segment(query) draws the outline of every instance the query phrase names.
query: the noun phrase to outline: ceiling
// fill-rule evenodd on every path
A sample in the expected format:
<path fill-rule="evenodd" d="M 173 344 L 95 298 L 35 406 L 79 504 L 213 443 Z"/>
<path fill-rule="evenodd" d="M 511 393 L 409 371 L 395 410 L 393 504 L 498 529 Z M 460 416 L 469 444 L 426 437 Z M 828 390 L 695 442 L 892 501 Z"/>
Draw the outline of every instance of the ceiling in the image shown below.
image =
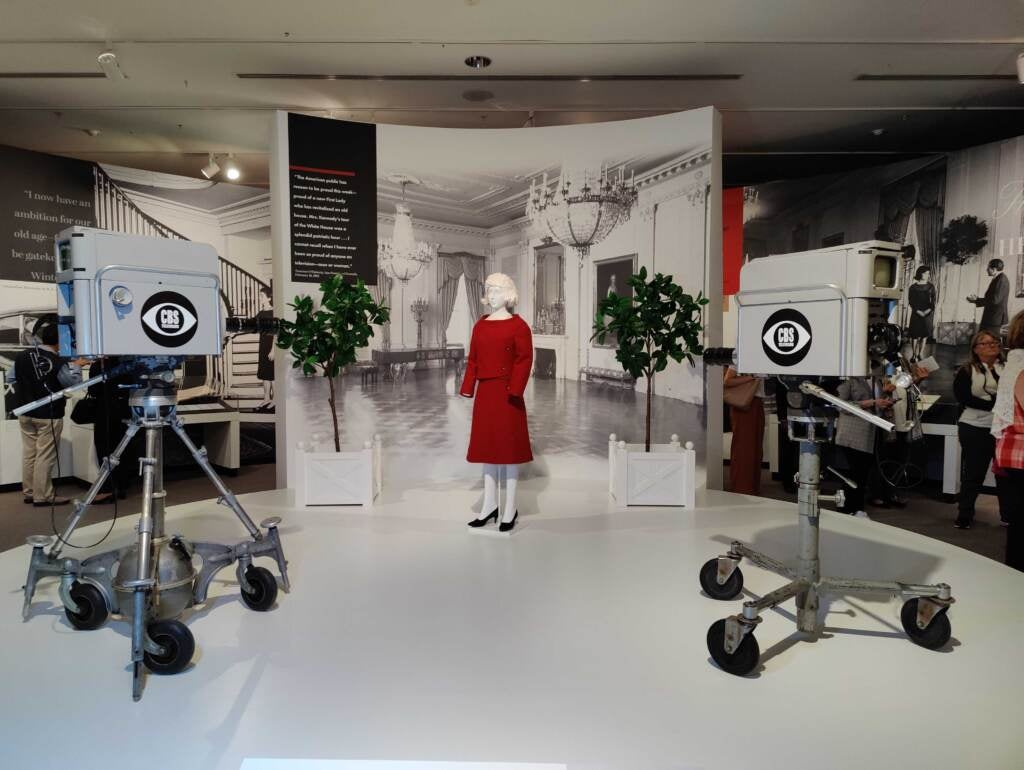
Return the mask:
<path fill-rule="evenodd" d="M 722 113 L 726 181 L 734 184 L 860 166 L 962 147 L 1024 133 L 1024 88 L 1015 81 L 1015 59 L 1024 48 L 1024 4 L 1019 0 L 799 0 L 695 2 L 691 0 L 560 0 L 306 0 L 284 3 L 267 0 L 182 0 L 173 4 L 140 3 L 136 0 L 5 0 L 0 8 L 0 143 L 139 168 L 196 176 L 210 151 L 235 153 L 247 184 L 266 185 L 270 114 L 279 108 L 373 122 L 460 127 L 521 127 L 619 120 L 715 104 Z M 10 77 L 35 73 L 100 74 L 96 55 L 113 49 L 127 80 L 87 77 Z M 470 70 L 462 61 L 475 53 L 494 59 L 487 70 Z M 266 78 L 267 75 L 329 76 L 334 79 Z"/>
<path fill-rule="evenodd" d="M 380 213 L 391 214 L 403 195 L 399 179 L 410 176 L 416 180 L 404 193 L 416 219 L 488 229 L 523 217 L 532 181 L 541 182 L 545 174 L 553 184 L 565 165 L 567 175 L 605 167 L 614 179 L 622 169 L 625 178 L 643 186 L 647 173 L 678 162 L 695 169 L 707 164 L 709 115 L 706 110 L 685 115 L 668 115 L 642 121 L 639 126 L 633 121 L 619 121 L 611 124 L 580 126 L 568 132 L 560 128 L 502 131 L 430 131 L 404 126 L 380 126 L 377 137 L 380 172 L 378 179 L 378 204 Z M 574 178 L 574 185 L 582 184 L 581 178 Z"/>

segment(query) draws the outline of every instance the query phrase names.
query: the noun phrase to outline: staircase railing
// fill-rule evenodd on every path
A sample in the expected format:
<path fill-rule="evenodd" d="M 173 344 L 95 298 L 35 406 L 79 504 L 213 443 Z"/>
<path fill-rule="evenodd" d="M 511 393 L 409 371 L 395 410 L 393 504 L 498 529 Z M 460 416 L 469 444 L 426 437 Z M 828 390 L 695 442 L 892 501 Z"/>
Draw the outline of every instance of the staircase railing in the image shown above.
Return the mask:
<path fill-rule="evenodd" d="M 182 240 L 191 240 L 142 211 L 100 166 L 94 165 L 94 188 L 96 221 L 99 228 L 120 232 Z M 220 269 L 221 293 L 229 315 L 253 317 L 262 309 L 261 293 L 270 293 L 270 286 L 259 278 L 218 255 Z M 215 395 L 224 396 L 230 391 L 223 359 L 209 356 L 206 363 L 206 384 Z"/>

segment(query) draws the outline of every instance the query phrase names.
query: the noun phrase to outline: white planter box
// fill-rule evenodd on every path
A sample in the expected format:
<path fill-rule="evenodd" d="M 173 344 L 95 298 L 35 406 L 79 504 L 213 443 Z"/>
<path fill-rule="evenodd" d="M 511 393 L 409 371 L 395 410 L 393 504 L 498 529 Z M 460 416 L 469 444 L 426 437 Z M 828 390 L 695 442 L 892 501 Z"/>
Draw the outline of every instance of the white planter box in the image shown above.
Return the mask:
<path fill-rule="evenodd" d="M 296 451 L 296 502 L 299 507 L 326 505 L 371 505 L 382 489 L 382 446 L 380 436 L 375 436 L 373 441 L 366 441 L 362 450 L 334 452 L 314 450 L 311 446 L 300 443 Z"/>
<path fill-rule="evenodd" d="M 628 444 L 624 441 L 618 441 L 615 433 L 609 436 L 609 493 L 620 505 L 653 506 L 682 506 L 693 508 L 695 504 L 696 455 L 691 441 L 681 446 L 677 435 L 673 434 L 669 444 L 651 444 L 651 452 L 644 452 L 644 444 Z"/>

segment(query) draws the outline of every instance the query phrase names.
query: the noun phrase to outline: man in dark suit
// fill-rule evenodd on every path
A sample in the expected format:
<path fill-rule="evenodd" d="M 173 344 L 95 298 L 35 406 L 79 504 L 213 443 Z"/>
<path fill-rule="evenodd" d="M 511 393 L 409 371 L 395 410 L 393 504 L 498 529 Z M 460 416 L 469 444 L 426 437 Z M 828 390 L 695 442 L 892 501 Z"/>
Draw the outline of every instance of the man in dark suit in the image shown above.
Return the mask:
<path fill-rule="evenodd" d="M 979 331 L 988 331 L 999 337 L 1002 327 L 1008 323 L 1008 301 L 1010 290 L 1009 281 L 1003 272 L 1004 264 L 1002 260 L 996 258 L 989 261 L 987 268 L 987 274 L 992 278 L 983 297 L 979 299 L 976 294 L 968 295 L 967 300 L 980 307 L 984 307 L 979 326 Z"/>

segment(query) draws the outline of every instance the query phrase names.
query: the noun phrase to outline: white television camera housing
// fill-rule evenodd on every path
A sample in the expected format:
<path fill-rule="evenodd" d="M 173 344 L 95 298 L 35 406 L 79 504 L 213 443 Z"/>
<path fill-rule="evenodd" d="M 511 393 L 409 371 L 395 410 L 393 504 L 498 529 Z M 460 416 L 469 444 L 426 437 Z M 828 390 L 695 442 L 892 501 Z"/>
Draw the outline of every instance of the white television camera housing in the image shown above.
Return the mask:
<path fill-rule="evenodd" d="M 218 257 L 212 246 L 195 242 L 127 234 L 77 226 L 62 231 L 55 237 L 56 275 L 61 355 L 69 357 L 92 357 L 109 355 L 160 356 L 221 355 L 223 330 Z"/>
<path fill-rule="evenodd" d="M 743 374 L 840 377 L 867 376 L 878 372 L 879 360 L 872 360 L 871 348 L 898 346 L 898 330 L 887 323 L 892 304 L 901 297 L 901 245 L 875 240 L 814 250 L 766 257 L 746 263 L 740 271 L 740 290 L 736 297 L 738 309 L 737 370 Z M 895 334 L 896 340 L 880 340 L 880 336 Z"/>

